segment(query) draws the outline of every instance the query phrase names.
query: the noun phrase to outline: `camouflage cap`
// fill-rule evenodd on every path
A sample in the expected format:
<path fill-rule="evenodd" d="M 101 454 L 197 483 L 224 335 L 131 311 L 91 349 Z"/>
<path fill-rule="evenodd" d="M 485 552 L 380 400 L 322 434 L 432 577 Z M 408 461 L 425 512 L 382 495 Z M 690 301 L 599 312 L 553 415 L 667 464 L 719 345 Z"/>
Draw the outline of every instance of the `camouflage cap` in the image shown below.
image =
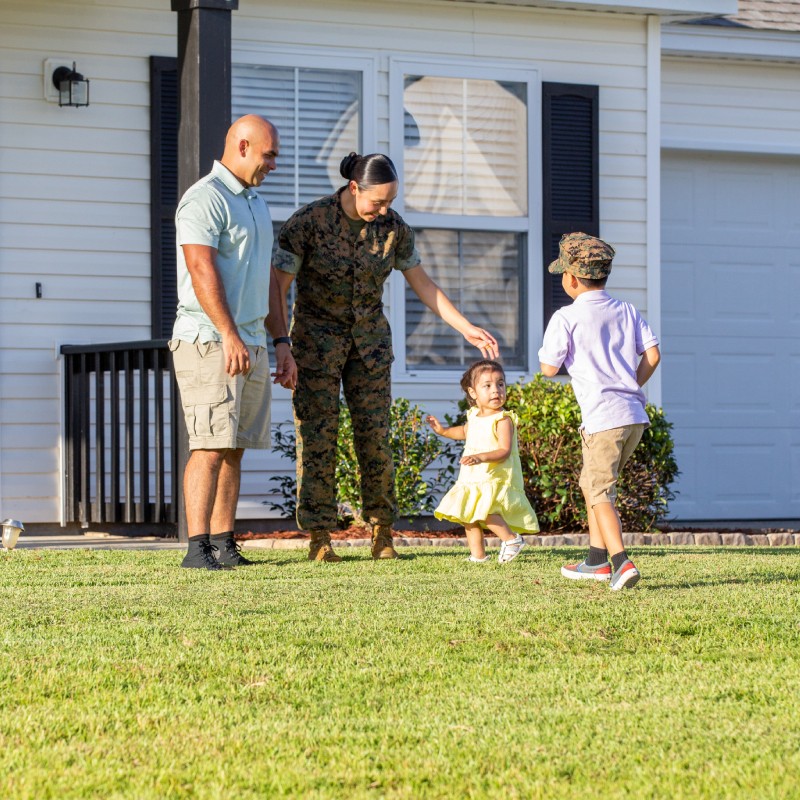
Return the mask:
<path fill-rule="evenodd" d="M 549 265 L 548 271 L 553 274 L 560 274 L 567 272 L 579 278 L 599 279 L 606 278 L 611 270 L 612 260 L 615 254 L 614 249 L 604 241 L 582 232 L 563 234 L 559 244 L 559 257 Z"/>

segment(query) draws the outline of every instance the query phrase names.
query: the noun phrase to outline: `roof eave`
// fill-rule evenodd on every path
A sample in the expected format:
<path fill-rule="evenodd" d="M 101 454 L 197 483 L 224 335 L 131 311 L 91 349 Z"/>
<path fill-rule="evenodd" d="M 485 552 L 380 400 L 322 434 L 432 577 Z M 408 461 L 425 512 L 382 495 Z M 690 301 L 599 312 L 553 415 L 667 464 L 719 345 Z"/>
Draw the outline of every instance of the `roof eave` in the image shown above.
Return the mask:
<path fill-rule="evenodd" d="M 663 56 L 675 56 L 769 61 L 778 62 L 800 62 L 800 34 L 794 32 L 768 31 L 743 28 L 699 26 L 665 25 L 662 29 L 661 43 Z"/>
<path fill-rule="evenodd" d="M 687 20 L 713 16 L 719 16 L 736 14 L 738 7 L 738 0 L 673 0 L 669 3 L 664 0 L 620 0 L 601 2 L 594 0 L 456 0 L 463 2 L 493 5 L 570 10 L 593 11 L 655 15 L 675 19 Z"/>

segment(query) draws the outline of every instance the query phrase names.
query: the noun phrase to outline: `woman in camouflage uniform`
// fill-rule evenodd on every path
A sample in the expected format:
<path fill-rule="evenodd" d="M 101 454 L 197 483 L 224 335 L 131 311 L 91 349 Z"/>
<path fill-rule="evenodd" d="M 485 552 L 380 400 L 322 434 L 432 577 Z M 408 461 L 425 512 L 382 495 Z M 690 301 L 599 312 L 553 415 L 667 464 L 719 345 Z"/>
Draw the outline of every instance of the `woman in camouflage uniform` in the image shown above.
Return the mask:
<path fill-rule="evenodd" d="M 351 153 L 341 161 L 340 173 L 349 183 L 331 196 L 324 197 L 299 209 L 282 227 L 272 275 L 279 287 L 271 295 L 279 297 L 281 324 L 286 324 L 286 296 L 293 280 L 297 281 L 291 339 L 278 337 L 276 347 L 292 345 L 298 373 L 293 403 L 297 430 L 298 525 L 311 533 L 309 559 L 330 562 L 341 561 L 332 549 L 330 535 L 337 523 L 335 472 L 340 390 L 341 386 L 352 418 L 355 448 L 361 472 L 363 514 L 372 527 L 372 558 L 397 558 L 390 529 L 396 515 L 393 462 L 389 441 L 390 371 L 393 358 L 390 327 L 382 309 L 383 286 L 393 270 L 398 268 L 423 303 L 490 359 L 498 357 L 497 342 L 490 333 L 468 322 L 421 266 L 412 229 L 390 207 L 398 192 L 398 177 L 392 161 L 382 153 L 364 156 Z"/>

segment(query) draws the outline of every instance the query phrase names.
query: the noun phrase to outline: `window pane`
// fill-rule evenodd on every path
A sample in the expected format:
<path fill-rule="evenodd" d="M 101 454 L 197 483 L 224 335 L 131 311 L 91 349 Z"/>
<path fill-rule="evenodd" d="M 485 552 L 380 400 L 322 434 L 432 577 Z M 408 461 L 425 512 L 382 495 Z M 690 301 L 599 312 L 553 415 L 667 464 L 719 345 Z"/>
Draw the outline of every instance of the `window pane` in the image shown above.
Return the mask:
<path fill-rule="evenodd" d="M 297 207 L 326 194 L 330 194 L 344 182 L 339 173 L 339 162 L 349 151 L 360 151 L 361 72 L 252 65 L 233 65 L 232 114 L 233 119 L 248 113 L 258 113 L 270 119 L 277 127 L 281 138 L 281 149 L 277 168 L 258 190 L 270 204 Z"/>
<path fill-rule="evenodd" d="M 250 113 L 257 113 L 269 118 L 277 128 L 281 138 L 281 147 L 277 170 L 270 174 L 258 190 L 270 204 L 295 206 L 295 171 L 296 157 L 294 135 L 295 81 L 293 68 L 265 67 L 242 65 L 232 65 L 232 120 Z"/>
<path fill-rule="evenodd" d="M 518 217 L 527 215 L 527 89 L 525 84 L 482 80 L 413 76 L 406 76 L 404 92 L 404 201 L 406 210 L 431 213 Z"/>
<path fill-rule="evenodd" d="M 457 307 L 472 323 L 488 330 L 497 337 L 505 367 L 524 369 L 527 362 L 525 318 L 524 314 L 525 238 L 522 234 L 475 231 L 455 231 L 425 229 L 416 231 L 417 247 L 426 270 L 441 287 Z M 479 352 L 423 305 L 410 288 L 406 285 L 405 302 L 405 317 L 407 337 L 406 350 L 407 367 L 417 369 L 464 368 L 471 362 L 481 357 Z"/>

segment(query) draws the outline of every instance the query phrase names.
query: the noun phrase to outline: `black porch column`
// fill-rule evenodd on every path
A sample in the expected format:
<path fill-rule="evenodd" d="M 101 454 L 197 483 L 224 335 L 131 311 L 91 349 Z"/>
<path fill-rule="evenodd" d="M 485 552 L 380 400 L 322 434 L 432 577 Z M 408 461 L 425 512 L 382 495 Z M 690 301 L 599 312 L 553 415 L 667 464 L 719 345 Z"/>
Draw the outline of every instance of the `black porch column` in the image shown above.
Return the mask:
<path fill-rule="evenodd" d="M 178 197 L 182 196 L 185 191 L 211 169 L 214 160 L 222 156 L 225 136 L 231 121 L 231 12 L 238 9 L 239 0 L 171 0 L 171 7 L 178 15 L 178 71 L 180 112 L 178 138 Z M 188 437 L 181 413 L 176 419 L 179 434 L 177 481 L 173 494 L 177 504 L 179 541 L 186 541 L 188 537 L 182 482 L 188 455 Z"/>
<path fill-rule="evenodd" d="M 239 0 L 171 0 L 172 10 L 178 12 L 178 70 L 180 105 L 180 115 L 178 141 L 178 187 L 180 196 L 195 182 L 210 171 L 214 160 L 222 155 L 225 137 L 231 121 L 231 12 L 238 9 Z"/>

